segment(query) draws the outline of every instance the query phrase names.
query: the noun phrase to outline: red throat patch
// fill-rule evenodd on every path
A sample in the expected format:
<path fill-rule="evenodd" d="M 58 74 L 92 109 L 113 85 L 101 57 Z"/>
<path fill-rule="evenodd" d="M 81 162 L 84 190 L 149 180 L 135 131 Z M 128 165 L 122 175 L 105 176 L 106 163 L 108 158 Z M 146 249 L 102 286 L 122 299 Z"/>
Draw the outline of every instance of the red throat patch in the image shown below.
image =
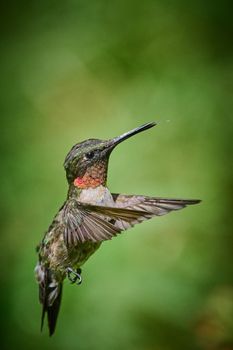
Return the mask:
<path fill-rule="evenodd" d="M 82 177 L 77 177 L 74 181 L 74 186 L 75 186 L 81 189 L 92 188 L 98 187 L 98 186 L 102 184 L 102 183 L 101 179 L 95 178 L 97 179 L 94 179 L 90 176 L 86 176 Z"/>
<path fill-rule="evenodd" d="M 81 189 L 92 188 L 98 187 L 98 186 L 106 184 L 107 172 L 106 162 L 100 162 L 99 163 L 92 166 L 87 169 L 85 173 L 82 177 L 77 177 L 74 181 L 74 186 L 75 186 Z"/>

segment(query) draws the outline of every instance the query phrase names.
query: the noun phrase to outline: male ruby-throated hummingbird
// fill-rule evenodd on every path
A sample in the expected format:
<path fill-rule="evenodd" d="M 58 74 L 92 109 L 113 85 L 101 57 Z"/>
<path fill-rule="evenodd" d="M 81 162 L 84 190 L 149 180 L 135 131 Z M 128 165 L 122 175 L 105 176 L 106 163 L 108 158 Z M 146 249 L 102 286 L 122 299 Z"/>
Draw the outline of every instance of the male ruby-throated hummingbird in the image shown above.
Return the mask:
<path fill-rule="evenodd" d="M 106 184 L 109 157 L 112 151 L 119 143 L 140 132 L 148 129 L 156 125 L 156 123 L 147 123 L 126 133 L 109 140 L 89 139 L 73 146 L 65 159 L 64 166 L 69 187 L 66 201 L 55 216 L 42 241 L 38 247 L 39 260 L 35 269 L 37 280 L 39 284 L 39 298 L 43 308 L 42 313 L 41 328 L 42 328 L 45 315 L 47 313 L 49 332 L 51 336 L 54 332 L 61 301 L 63 279 L 67 277 L 73 283 L 81 284 L 81 267 L 87 260 L 100 246 L 103 241 L 108 240 L 138 223 L 156 216 L 160 216 L 168 213 L 173 210 L 179 210 L 190 204 L 197 204 L 201 200 L 172 199 L 134 195 L 114 194 L 109 191 Z"/>

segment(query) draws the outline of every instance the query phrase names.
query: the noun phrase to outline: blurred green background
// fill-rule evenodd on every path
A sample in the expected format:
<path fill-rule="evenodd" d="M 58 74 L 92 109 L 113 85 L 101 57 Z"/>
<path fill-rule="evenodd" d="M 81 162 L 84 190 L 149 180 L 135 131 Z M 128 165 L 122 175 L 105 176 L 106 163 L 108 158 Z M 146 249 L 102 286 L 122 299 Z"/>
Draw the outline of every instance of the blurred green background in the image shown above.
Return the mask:
<path fill-rule="evenodd" d="M 46 349 L 132 349 L 137 350 L 208 349 L 233 349 L 233 342 L 232 199 L 232 111 L 232 39 L 233 35 L 230 2 L 224 1 L 133 1 L 23 1 L 1 2 L 1 53 L 0 57 L 1 75 L 1 254 L 0 325 L 1 333 L 1 348 Z M 202 204 L 142 224 L 114 240 L 104 243 L 100 250 L 87 262 L 83 270 L 84 283 L 79 288 L 65 283 L 62 306 L 55 336 L 49 339 L 47 329 L 41 334 L 39 329 L 41 311 L 33 270 L 37 260 L 35 248 L 66 195 L 67 187 L 62 165 L 66 154 L 74 143 L 90 138 L 109 138 L 152 120 L 159 122 L 158 126 L 127 141 L 115 150 L 110 159 L 108 186 L 113 192 L 132 193 L 169 197 L 202 198 Z"/>

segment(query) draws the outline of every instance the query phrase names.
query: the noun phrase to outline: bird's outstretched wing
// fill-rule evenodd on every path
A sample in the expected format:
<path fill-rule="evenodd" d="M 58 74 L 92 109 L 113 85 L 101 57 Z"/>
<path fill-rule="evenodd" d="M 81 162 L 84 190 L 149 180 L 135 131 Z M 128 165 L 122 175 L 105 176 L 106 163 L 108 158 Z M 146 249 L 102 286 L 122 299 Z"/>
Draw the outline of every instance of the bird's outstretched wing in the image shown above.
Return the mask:
<path fill-rule="evenodd" d="M 117 194 L 113 193 L 112 196 L 114 200 L 116 207 L 121 208 L 125 208 L 129 209 L 140 210 L 150 212 L 157 216 L 163 215 L 173 210 L 178 210 L 183 208 L 187 206 L 187 205 L 191 205 L 200 203 L 200 200 L 194 199 L 175 199 L 156 197 L 152 197 L 140 195 L 131 195 Z"/>
<path fill-rule="evenodd" d="M 175 199 L 155 197 L 151 197 L 140 195 L 132 195 L 116 194 L 112 194 L 115 204 L 117 208 L 124 208 L 130 210 L 136 210 L 146 212 L 152 216 L 149 217 L 157 216 L 161 216 L 169 213 L 174 210 L 179 210 L 185 208 L 187 205 L 191 205 L 200 203 L 200 200 L 194 199 Z M 125 229 L 129 228 L 128 224 L 121 220 L 116 223 L 119 227 L 123 226 Z M 147 218 L 143 218 L 141 221 L 145 220 Z"/>
<path fill-rule="evenodd" d="M 64 214 L 63 218 L 64 226 L 64 240 L 67 246 L 70 247 L 75 246 L 86 241 L 97 242 L 108 240 L 120 233 L 125 228 L 118 227 L 115 223 L 120 220 L 131 223 L 131 226 L 137 223 L 143 215 L 144 217 L 149 219 L 152 215 L 140 210 L 131 210 L 123 208 L 108 207 L 88 204 L 76 200 L 72 200 L 67 203 L 64 209 Z"/>
<path fill-rule="evenodd" d="M 173 210 L 178 210 L 183 208 L 188 205 L 199 203 L 199 200 L 168 199 L 140 196 L 130 196 L 118 194 L 113 194 L 116 207 L 108 207 L 88 204 L 74 200 L 69 201 L 64 208 L 64 240 L 68 248 L 69 247 L 73 247 L 86 241 L 97 242 L 108 240 L 138 223 L 156 216 L 164 215 Z"/>

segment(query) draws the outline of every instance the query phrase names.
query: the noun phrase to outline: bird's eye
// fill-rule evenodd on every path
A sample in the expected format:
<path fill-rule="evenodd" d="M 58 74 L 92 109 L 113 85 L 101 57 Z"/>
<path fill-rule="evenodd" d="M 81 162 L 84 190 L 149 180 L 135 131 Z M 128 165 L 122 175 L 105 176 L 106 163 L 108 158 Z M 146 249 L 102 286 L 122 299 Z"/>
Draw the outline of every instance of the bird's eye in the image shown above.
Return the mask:
<path fill-rule="evenodd" d="M 92 151 L 89 152 L 85 154 L 85 159 L 88 159 L 89 160 L 93 158 L 94 156 L 94 152 Z"/>

